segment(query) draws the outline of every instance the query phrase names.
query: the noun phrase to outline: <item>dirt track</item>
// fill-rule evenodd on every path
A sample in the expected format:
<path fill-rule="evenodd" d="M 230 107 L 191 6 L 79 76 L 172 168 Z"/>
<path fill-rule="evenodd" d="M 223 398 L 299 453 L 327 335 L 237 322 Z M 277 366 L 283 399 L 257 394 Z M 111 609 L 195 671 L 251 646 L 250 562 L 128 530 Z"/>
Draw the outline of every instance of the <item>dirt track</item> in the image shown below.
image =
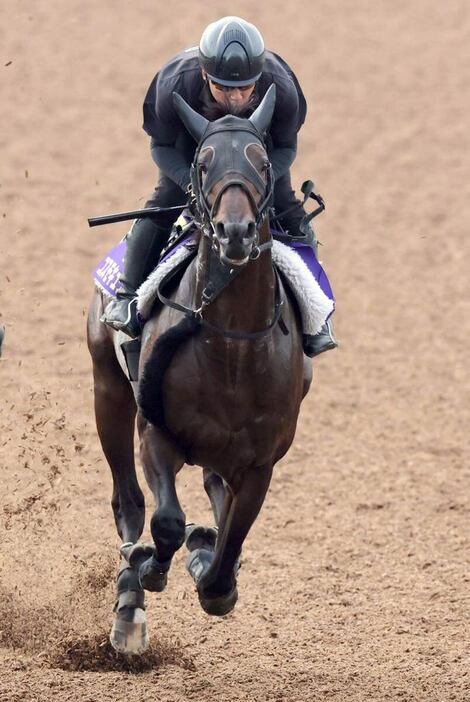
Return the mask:
<path fill-rule="evenodd" d="M 360 702 L 396 699 L 424 702 L 470 699 L 468 628 L 468 502 L 470 401 L 468 342 L 470 329 L 469 236 L 469 109 L 470 9 L 465 1 L 325 2 L 288 8 L 285 2 L 260 0 L 256 15 L 248 1 L 211 2 L 205 7 L 184 3 L 118 2 L 5 0 L 0 23 L 1 126 L 0 137 L 0 319 L 7 327 L 0 369 L 0 465 L 2 470 L 0 577 L 0 700 L 95 702 L 120 699 L 158 702 L 260 700 Z M 90 365 L 84 338 L 84 317 L 92 287 L 89 273 L 97 259 L 125 232 L 125 225 L 89 231 L 86 216 L 135 207 L 150 193 L 155 178 L 145 134 L 140 129 L 142 96 L 159 65 L 181 47 L 195 44 L 206 23 L 229 12 L 257 22 L 269 46 L 285 56 L 297 72 L 311 107 L 294 170 L 296 183 L 312 175 L 327 203 L 327 213 L 318 224 L 323 258 L 339 300 L 335 326 L 343 347 L 317 360 L 313 390 L 304 404 L 295 444 L 278 469 L 264 509 L 247 541 L 237 609 L 223 620 L 211 619 L 200 609 L 180 553 L 175 560 L 167 593 L 147 597 L 152 649 L 140 672 L 125 672 L 107 651 L 118 540 L 109 506 L 111 482 L 94 430 Z M 183 506 L 193 520 L 210 521 L 199 472 L 186 468 L 180 480 Z"/>

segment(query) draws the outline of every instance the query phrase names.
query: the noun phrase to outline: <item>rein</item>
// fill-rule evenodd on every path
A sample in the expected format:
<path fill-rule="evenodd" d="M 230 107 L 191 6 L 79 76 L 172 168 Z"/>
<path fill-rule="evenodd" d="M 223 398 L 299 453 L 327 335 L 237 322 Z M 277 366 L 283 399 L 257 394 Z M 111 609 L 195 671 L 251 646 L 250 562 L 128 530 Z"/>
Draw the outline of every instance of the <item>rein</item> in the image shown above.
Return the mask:
<path fill-rule="evenodd" d="M 281 291 L 278 272 L 274 268 L 276 284 L 273 319 L 269 325 L 263 329 L 255 332 L 239 331 L 226 330 L 204 319 L 202 315 L 203 310 L 215 299 L 216 295 L 205 295 L 207 288 L 206 284 L 202 294 L 202 301 L 201 306 L 197 309 L 188 308 L 170 299 L 164 295 L 161 289 L 163 285 L 168 283 L 178 271 L 174 272 L 165 278 L 159 285 L 157 289 L 157 295 L 162 304 L 183 313 L 189 319 L 193 320 L 199 327 L 208 329 L 226 338 L 242 340 L 255 340 L 267 335 L 281 320 L 283 301 L 281 298 Z M 259 254 L 256 258 L 264 251 L 272 248 L 272 240 L 258 247 Z"/>

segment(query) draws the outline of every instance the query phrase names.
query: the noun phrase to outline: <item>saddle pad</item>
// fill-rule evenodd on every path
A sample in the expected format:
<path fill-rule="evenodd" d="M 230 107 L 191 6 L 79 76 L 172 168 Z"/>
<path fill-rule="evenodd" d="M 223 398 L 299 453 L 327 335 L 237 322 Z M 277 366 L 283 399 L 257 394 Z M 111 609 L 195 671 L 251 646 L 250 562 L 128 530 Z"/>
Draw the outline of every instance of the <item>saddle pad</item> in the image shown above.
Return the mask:
<path fill-rule="evenodd" d="M 273 241 L 272 255 L 275 266 L 284 277 L 295 298 L 300 309 L 304 334 L 314 335 L 319 332 L 325 322 L 334 310 L 335 303 L 329 282 L 323 269 L 309 246 L 296 243 L 293 248 L 278 241 Z M 171 271 L 182 265 L 194 253 L 183 246 L 176 250 L 154 270 L 138 291 L 138 310 L 143 319 L 148 318 L 156 299 L 158 286 Z"/>
<path fill-rule="evenodd" d="M 302 320 L 303 334 L 314 335 L 318 333 L 335 308 L 335 300 L 327 277 L 321 265 L 316 258 L 311 248 L 303 244 L 286 245 L 278 241 L 273 241 L 273 247 L 272 254 L 273 262 L 279 272 L 283 274 L 298 304 Z"/>
<path fill-rule="evenodd" d="M 93 271 L 93 278 L 96 286 L 103 292 L 111 297 L 115 297 L 120 283 L 119 279 L 124 269 L 124 261 L 127 245 L 127 241 L 125 236 L 117 245 L 110 250 L 106 256 Z M 188 243 L 193 241 L 193 237 L 189 235 L 179 242 L 169 253 L 165 255 L 162 261 L 173 260 L 173 255 Z"/>
<path fill-rule="evenodd" d="M 106 256 L 93 271 L 93 276 L 95 284 L 100 290 L 111 297 L 115 297 L 119 284 L 119 277 L 124 268 L 124 260 L 127 244 L 125 237 L 116 246 L 112 248 Z"/>
<path fill-rule="evenodd" d="M 175 248 L 166 256 L 162 260 L 137 291 L 137 311 L 144 321 L 150 316 L 153 306 L 157 297 L 157 290 L 160 284 L 171 272 L 184 265 L 184 262 L 195 256 L 194 248 L 189 248 L 185 245 L 193 241 L 193 237 L 190 236 L 176 248 Z"/>
<path fill-rule="evenodd" d="M 304 334 L 316 334 L 334 310 L 335 300 L 331 287 L 325 272 L 309 246 L 299 242 L 293 242 L 288 245 L 274 240 L 272 254 L 274 264 L 284 276 L 297 301 L 301 314 Z M 190 234 L 170 251 L 138 290 L 138 310 L 144 320 L 149 316 L 156 298 L 156 290 L 161 281 L 172 271 L 181 266 L 194 254 L 194 250 L 185 246 L 195 241 Z M 112 249 L 94 270 L 94 279 L 96 286 L 106 294 L 114 297 L 119 286 L 119 276 L 123 270 L 126 247 L 126 240 L 124 239 Z"/>

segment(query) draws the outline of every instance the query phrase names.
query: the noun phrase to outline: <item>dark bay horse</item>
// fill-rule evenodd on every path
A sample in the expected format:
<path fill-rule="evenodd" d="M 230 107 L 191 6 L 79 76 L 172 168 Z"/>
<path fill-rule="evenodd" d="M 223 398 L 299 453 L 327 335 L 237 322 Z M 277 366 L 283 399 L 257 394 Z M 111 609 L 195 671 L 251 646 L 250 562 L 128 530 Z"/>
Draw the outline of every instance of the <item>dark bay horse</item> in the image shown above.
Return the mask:
<path fill-rule="evenodd" d="M 174 96 L 177 112 L 199 145 L 193 165 L 193 194 L 197 203 L 200 234 L 198 253 L 168 296 L 168 305 L 156 305 L 143 330 L 137 404 L 129 382 L 117 360 L 113 331 L 99 321 L 106 300 L 96 291 L 88 320 L 88 340 L 93 363 L 97 429 L 114 481 L 112 504 L 118 532 L 123 542 L 111 642 L 117 650 L 129 654 L 142 652 L 148 644 L 144 606 L 144 590 L 163 591 L 174 552 L 186 541 L 189 550 L 188 569 L 195 580 L 201 605 L 208 614 L 223 615 L 232 610 L 237 600 L 236 578 L 242 545 L 264 501 L 275 463 L 286 453 L 293 441 L 300 405 L 311 383 L 311 363 L 303 353 L 299 315 L 273 266 L 267 213 L 273 181 L 262 137 L 269 126 L 276 98 L 273 86 L 249 120 L 228 116 L 211 123 L 195 112 L 178 96 Z M 175 489 L 175 476 L 185 463 L 203 466 L 204 486 L 211 502 L 217 528 L 188 527 Z M 133 439 L 136 416 L 142 466 L 156 504 L 150 523 L 153 545 L 138 543 L 144 527 L 144 498 L 136 478 Z"/>

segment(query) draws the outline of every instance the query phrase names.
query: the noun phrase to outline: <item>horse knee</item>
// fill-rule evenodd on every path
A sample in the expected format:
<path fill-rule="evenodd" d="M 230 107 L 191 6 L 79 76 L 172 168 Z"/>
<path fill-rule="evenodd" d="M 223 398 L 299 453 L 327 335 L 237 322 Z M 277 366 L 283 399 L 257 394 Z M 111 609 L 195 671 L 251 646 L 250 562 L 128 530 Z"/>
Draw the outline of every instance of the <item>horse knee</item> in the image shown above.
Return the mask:
<path fill-rule="evenodd" d="M 151 532 L 155 543 L 157 547 L 157 552 L 159 557 L 162 549 L 174 551 L 178 550 L 184 542 L 185 538 L 185 515 L 181 509 L 171 508 L 158 508 L 155 512 L 151 520 Z"/>

